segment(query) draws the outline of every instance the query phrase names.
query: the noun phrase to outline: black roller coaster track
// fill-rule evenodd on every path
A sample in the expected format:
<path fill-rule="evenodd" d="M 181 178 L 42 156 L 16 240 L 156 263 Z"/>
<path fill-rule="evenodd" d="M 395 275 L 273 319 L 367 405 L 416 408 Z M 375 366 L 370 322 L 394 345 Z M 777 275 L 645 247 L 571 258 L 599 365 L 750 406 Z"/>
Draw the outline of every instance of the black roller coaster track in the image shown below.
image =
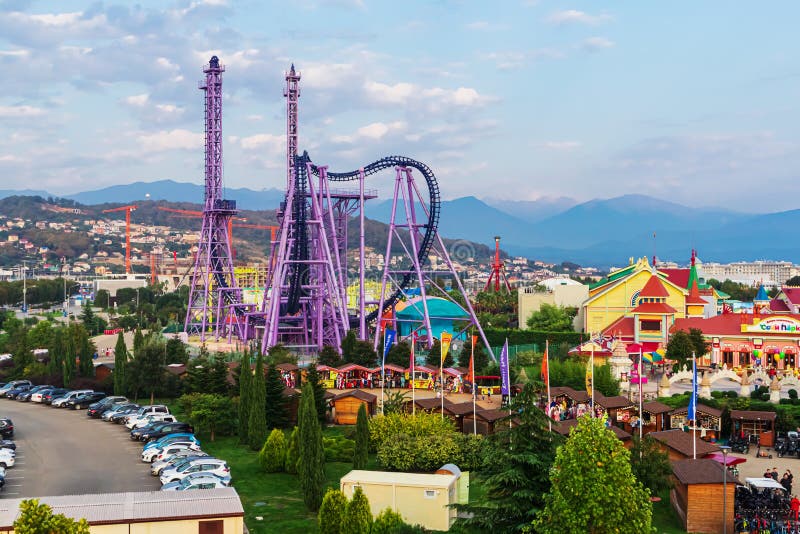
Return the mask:
<path fill-rule="evenodd" d="M 415 169 L 424 176 L 428 189 L 428 220 L 423 226 L 425 230 L 417 254 L 417 258 L 420 264 L 427 262 L 428 255 L 435 239 L 440 215 L 440 193 L 438 183 L 432 170 L 425 164 L 408 157 L 400 156 L 388 156 L 369 164 L 363 168 L 365 177 L 393 167 L 407 167 Z M 414 278 L 414 274 L 409 272 L 405 274 L 400 282 L 399 286 L 389 298 L 385 300 L 383 310 L 375 310 L 365 317 L 367 322 L 372 322 L 384 311 L 392 307 L 401 297 Z M 326 172 L 328 180 L 337 182 L 358 180 L 360 170 L 340 173 Z M 298 156 L 296 169 L 304 169 L 306 163 L 311 161 L 306 152 L 302 156 Z M 290 295 L 296 294 L 299 301 L 301 288 L 292 286 L 290 290 Z M 319 168 L 312 164 L 311 170 L 315 177 L 319 175 Z M 302 276 L 301 272 L 296 276 Z M 296 278 L 292 278 L 293 284 Z"/>

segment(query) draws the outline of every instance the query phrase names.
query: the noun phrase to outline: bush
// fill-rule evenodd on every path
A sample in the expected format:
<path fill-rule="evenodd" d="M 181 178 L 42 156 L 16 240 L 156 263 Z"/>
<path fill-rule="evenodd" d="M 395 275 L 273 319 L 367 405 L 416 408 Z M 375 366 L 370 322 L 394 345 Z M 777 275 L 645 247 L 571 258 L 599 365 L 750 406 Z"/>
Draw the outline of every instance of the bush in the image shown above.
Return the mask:
<path fill-rule="evenodd" d="M 318 514 L 318 524 L 320 534 L 346 534 L 347 530 L 344 522 L 346 509 L 348 502 L 344 494 L 339 489 L 328 489 L 322 501 Z"/>
<path fill-rule="evenodd" d="M 286 441 L 283 431 L 279 429 L 273 429 L 259 453 L 259 462 L 261 466 L 266 472 L 271 473 L 281 472 L 285 470 L 286 454 Z"/>
<path fill-rule="evenodd" d="M 348 534 L 370 534 L 373 520 L 372 515 L 367 497 L 363 493 L 360 487 L 356 487 L 352 499 L 346 504 L 344 519 L 344 525 Z"/>
<path fill-rule="evenodd" d="M 788 390 L 788 397 L 793 400 L 797 399 L 798 397 L 798 391 L 792 388 Z"/>
<path fill-rule="evenodd" d="M 386 508 L 376 517 L 372 527 L 371 534 L 395 534 L 401 530 L 406 525 L 401 515 L 395 512 L 390 508 Z"/>
<path fill-rule="evenodd" d="M 299 432 L 297 427 L 294 427 L 289 438 L 286 454 L 285 467 L 285 471 L 290 474 L 297 474 L 297 463 L 299 456 Z"/>
<path fill-rule="evenodd" d="M 422 436 L 411 436 L 400 434 L 382 444 L 378 452 L 378 462 L 381 467 L 390 471 L 413 472 L 432 472 L 447 463 L 457 463 L 462 455 L 454 433 L 453 434 Z"/>
<path fill-rule="evenodd" d="M 440 414 L 431 414 L 423 412 L 419 412 L 414 415 L 398 413 L 383 416 L 379 415 L 369 419 L 370 443 L 370 448 L 373 452 L 379 450 L 382 444 L 388 440 L 395 440 L 395 437 L 401 434 L 412 437 L 452 434 L 456 432 L 452 421 L 448 418 L 442 418 Z"/>
<path fill-rule="evenodd" d="M 352 463 L 355 452 L 355 441 L 342 437 L 323 437 L 323 443 L 325 454 L 325 458 L 326 462 L 343 462 Z"/>
<path fill-rule="evenodd" d="M 483 447 L 485 442 L 482 435 L 464 434 L 458 433 L 454 435 L 454 439 L 459 450 L 459 455 L 457 460 L 453 461 L 462 471 L 474 471 L 479 469 L 482 465 L 484 452 Z"/>

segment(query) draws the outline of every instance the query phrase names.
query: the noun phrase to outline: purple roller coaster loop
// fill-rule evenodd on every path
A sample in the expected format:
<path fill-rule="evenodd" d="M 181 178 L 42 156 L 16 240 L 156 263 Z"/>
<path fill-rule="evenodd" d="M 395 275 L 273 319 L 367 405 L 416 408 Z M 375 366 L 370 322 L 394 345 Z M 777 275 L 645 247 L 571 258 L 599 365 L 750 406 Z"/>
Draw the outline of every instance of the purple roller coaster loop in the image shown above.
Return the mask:
<path fill-rule="evenodd" d="M 214 55 L 204 70 L 207 78 L 198 85 L 205 95 L 205 183 L 203 217 L 198 249 L 193 267 L 187 312 L 184 329 L 188 334 L 199 334 L 201 341 L 205 340 L 207 333 L 212 332 L 217 339 L 224 335 L 228 317 L 229 304 L 241 302 L 241 296 L 235 282 L 231 247 L 227 230 L 229 220 L 236 212 L 235 201 L 224 200 L 223 187 L 222 125 L 222 73 L 225 69 Z"/>

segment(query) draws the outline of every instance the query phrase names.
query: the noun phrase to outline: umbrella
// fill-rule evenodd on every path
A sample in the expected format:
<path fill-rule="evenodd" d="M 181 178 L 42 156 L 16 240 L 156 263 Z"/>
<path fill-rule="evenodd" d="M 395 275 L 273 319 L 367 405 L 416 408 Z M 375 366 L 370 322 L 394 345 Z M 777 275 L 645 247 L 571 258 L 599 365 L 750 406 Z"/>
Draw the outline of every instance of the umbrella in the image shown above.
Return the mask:
<path fill-rule="evenodd" d="M 654 364 L 663 364 L 664 359 L 662 354 L 659 354 L 659 352 L 651 352 L 643 354 L 643 360 L 649 363 Z"/>
<path fill-rule="evenodd" d="M 733 466 L 747 461 L 748 459 L 729 455 L 725 456 L 719 452 L 709 453 L 705 458 L 714 460 L 722 464 L 724 461 L 727 467 Z"/>

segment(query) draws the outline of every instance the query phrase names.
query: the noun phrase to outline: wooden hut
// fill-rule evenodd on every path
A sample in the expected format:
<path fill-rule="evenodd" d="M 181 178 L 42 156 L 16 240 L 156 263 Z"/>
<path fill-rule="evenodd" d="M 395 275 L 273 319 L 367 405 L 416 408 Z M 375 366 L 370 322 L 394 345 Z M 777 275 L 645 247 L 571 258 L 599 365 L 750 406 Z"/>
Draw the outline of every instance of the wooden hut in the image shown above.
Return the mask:
<path fill-rule="evenodd" d="M 471 400 L 466 402 L 458 403 L 449 403 L 445 404 L 445 408 L 444 415 L 452 419 L 457 430 L 457 431 L 467 433 L 473 433 L 473 425 L 466 429 L 464 426 L 464 418 L 468 415 L 473 413 L 473 404 Z"/>
<path fill-rule="evenodd" d="M 732 429 L 734 434 L 747 436 L 754 435 L 758 436 L 760 445 L 766 447 L 773 447 L 775 439 L 775 428 L 776 412 L 762 411 L 738 410 L 731 410 L 731 418 L 733 425 Z"/>
<path fill-rule="evenodd" d="M 657 401 L 651 401 L 642 404 L 642 422 L 643 426 L 642 431 L 645 434 L 656 431 L 662 431 L 670 429 L 670 418 L 668 413 L 672 411 L 672 407 Z"/>
<path fill-rule="evenodd" d="M 665 431 L 651 432 L 647 435 L 660 443 L 662 450 L 668 453 L 669 459 L 674 461 L 692 458 L 696 447 L 696 457 L 700 458 L 710 453 L 721 451 L 720 447 L 715 444 L 704 441 L 698 438 L 694 444 L 692 433 L 685 432 L 680 429 L 674 429 Z"/>
<path fill-rule="evenodd" d="M 734 518 L 734 506 L 736 487 L 740 482 L 718 462 L 708 459 L 685 459 L 673 462 L 673 488 L 670 493 L 670 501 L 680 520 L 685 531 L 701 533 L 719 533 L 723 531 L 723 500 L 725 500 L 725 520 L 729 532 L 733 532 Z M 723 489 L 726 489 L 727 496 L 723 499 Z M 724 485 L 723 477 L 727 478 Z"/>
<path fill-rule="evenodd" d="M 617 396 L 605 397 L 595 390 L 595 404 L 603 409 L 608 415 L 609 420 L 613 424 L 621 427 L 628 423 L 632 417 L 638 416 L 638 409 L 635 403 L 626 397 L 622 396 Z"/>
<path fill-rule="evenodd" d="M 418 412 L 434 413 L 438 414 L 442 413 L 442 398 L 437 398 L 429 397 L 427 398 L 417 398 L 413 400 L 407 400 L 404 404 L 404 409 L 407 413 Z M 446 409 L 451 402 L 445 399 L 444 404 Z"/>
<path fill-rule="evenodd" d="M 320 376 L 320 382 L 325 389 L 332 389 L 336 388 L 336 380 L 339 372 L 336 368 L 325 365 L 317 365 L 317 370 Z"/>
<path fill-rule="evenodd" d="M 572 428 L 576 427 L 578 423 L 578 419 L 569 419 L 553 423 L 553 431 L 558 433 L 564 436 L 568 436 Z M 618 427 L 612 425 L 609 429 L 614 433 L 616 437 L 622 441 L 624 446 L 629 449 L 632 445 L 632 435 L 628 432 Z"/>
<path fill-rule="evenodd" d="M 366 406 L 367 415 L 374 415 L 377 404 L 377 396 L 360 390 L 352 390 L 337 395 L 333 398 L 334 420 L 334 424 L 355 425 L 359 408 L 362 404 Z"/>
<path fill-rule="evenodd" d="M 470 413 L 464 416 L 462 424 L 464 429 L 472 429 L 475 425 L 478 434 L 487 435 L 494 433 L 496 424 L 502 419 L 508 416 L 508 410 L 488 409 L 490 410 L 479 410 L 474 413 Z"/>
<path fill-rule="evenodd" d="M 670 412 L 670 424 L 671 428 L 688 430 L 693 429 L 699 432 L 699 438 L 706 440 L 715 440 L 720 437 L 722 421 L 721 420 L 721 410 L 701 404 L 696 404 L 697 420 L 692 427 L 687 419 L 688 411 L 688 407 L 679 408 Z"/>

